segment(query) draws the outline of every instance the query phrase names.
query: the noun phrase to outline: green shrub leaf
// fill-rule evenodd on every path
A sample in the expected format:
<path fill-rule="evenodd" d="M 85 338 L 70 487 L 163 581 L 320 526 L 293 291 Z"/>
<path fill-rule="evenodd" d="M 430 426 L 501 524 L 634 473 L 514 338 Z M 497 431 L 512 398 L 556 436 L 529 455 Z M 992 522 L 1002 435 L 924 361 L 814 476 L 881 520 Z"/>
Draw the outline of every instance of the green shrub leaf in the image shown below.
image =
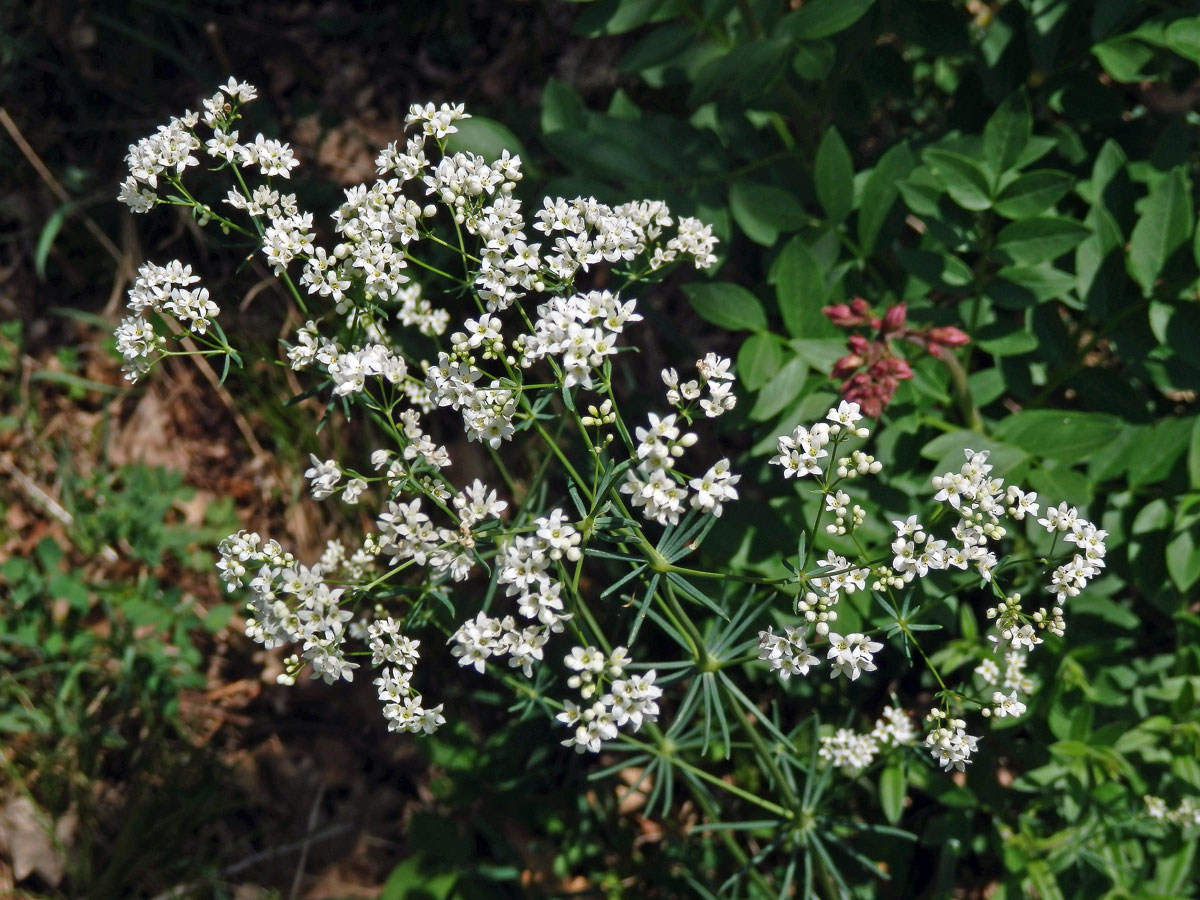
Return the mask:
<path fill-rule="evenodd" d="M 735 330 L 765 331 L 768 323 L 762 304 L 754 295 L 744 288 L 730 283 L 701 283 L 684 286 L 684 290 L 697 313 L 706 321 L 723 328 Z"/>
<path fill-rule="evenodd" d="M 760 389 L 779 370 L 783 357 L 783 344 L 776 336 L 765 332 L 751 335 L 742 345 L 737 356 L 737 373 L 746 388 L 752 391 Z"/>
<path fill-rule="evenodd" d="M 1130 274 L 1143 290 L 1144 295 L 1149 296 L 1168 259 L 1190 237 L 1193 221 L 1193 215 L 1190 182 L 1184 169 L 1180 165 L 1152 187 L 1130 237 L 1128 264 Z"/>
<path fill-rule="evenodd" d="M 874 0 L 810 0 L 804 6 L 781 19 L 777 27 L 777 33 L 782 33 L 793 39 L 810 41 L 831 36 L 848 28 L 864 15 Z"/>
<path fill-rule="evenodd" d="M 1055 259 L 1079 245 L 1091 232 L 1083 223 L 1071 219 L 1052 217 L 1041 217 L 1013 222 L 1003 228 L 997 238 L 996 247 L 1017 265 L 1033 265 Z"/>
<path fill-rule="evenodd" d="M 989 208 L 992 202 L 990 185 L 983 169 L 972 159 L 961 154 L 939 149 L 925 150 L 922 157 L 940 184 L 957 204 L 968 210 L 981 211 Z"/>
<path fill-rule="evenodd" d="M 1020 219 L 1034 217 L 1050 208 L 1069 192 L 1075 180 L 1067 173 L 1056 170 L 1036 170 L 1019 176 L 1000 191 L 994 205 L 995 210 L 1002 215 L 1014 219 Z"/>
<path fill-rule="evenodd" d="M 795 231 L 807 223 L 808 217 L 800 203 L 786 190 L 774 186 L 743 181 L 738 181 L 731 186 L 729 194 L 730 210 L 736 222 L 750 239 L 767 247 L 775 244 L 781 232 Z"/>
<path fill-rule="evenodd" d="M 831 333 L 832 326 L 820 311 L 826 300 L 826 290 L 824 274 L 818 261 L 802 237 L 797 235 L 785 246 L 772 269 L 769 279 L 774 283 L 778 308 L 786 330 L 794 337 L 810 337 Z"/>
<path fill-rule="evenodd" d="M 1028 98 L 1023 90 L 1009 96 L 997 109 L 985 126 L 983 134 L 984 157 L 992 171 L 998 175 L 1014 167 L 1032 136 L 1032 120 Z"/>
<path fill-rule="evenodd" d="M 859 208 L 857 225 L 859 249 L 863 256 L 869 256 L 873 252 L 881 230 L 896 200 L 899 182 L 911 172 L 917 161 L 905 142 L 889 149 L 880 159 L 866 179 Z"/>
<path fill-rule="evenodd" d="M 816 152 L 814 177 L 817 196 L 831 222 L 840 223 L 845 219 L 853 207 L 854 177 L 852 162 L 849 151 L 836 129 L 831 127 L 826 133 Z"/>

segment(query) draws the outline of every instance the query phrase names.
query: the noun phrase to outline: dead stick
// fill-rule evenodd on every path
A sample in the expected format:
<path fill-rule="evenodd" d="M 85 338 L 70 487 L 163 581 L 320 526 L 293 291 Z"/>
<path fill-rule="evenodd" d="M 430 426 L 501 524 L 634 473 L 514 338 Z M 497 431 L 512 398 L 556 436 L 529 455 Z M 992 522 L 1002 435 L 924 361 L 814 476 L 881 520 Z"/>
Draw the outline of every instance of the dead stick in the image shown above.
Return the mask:
<path fill-rule="evenodd" d="M 6 108 L 0 107 L 0 122 L 23 154 L 52 192 L 63 204 L 72 203 L 71 197 L 41 160 L 7 112 Z M 119 266 L 123 260 L 123 255 L 111 240 L 89 215 L 82 210 L 78 210 L 86 228 Z"/>

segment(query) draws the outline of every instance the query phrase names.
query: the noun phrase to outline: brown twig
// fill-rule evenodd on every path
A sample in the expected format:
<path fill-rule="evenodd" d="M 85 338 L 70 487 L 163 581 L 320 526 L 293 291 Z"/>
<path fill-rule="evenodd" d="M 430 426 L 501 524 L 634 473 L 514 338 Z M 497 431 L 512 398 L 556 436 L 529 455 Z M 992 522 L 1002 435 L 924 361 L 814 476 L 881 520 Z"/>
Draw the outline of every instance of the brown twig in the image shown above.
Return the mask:
<path fill-rule="evenodd" d="M 47 186 L 63 204 L 71 203 L 71 197 L 41 160 L 7 112 L 6 108 L 0 107 L 0 123 Z M 118 265 L 122 264 L 123 256 L 121 252 L 104 232 L 86 212 L 76 209 L 86 228 Z"/>

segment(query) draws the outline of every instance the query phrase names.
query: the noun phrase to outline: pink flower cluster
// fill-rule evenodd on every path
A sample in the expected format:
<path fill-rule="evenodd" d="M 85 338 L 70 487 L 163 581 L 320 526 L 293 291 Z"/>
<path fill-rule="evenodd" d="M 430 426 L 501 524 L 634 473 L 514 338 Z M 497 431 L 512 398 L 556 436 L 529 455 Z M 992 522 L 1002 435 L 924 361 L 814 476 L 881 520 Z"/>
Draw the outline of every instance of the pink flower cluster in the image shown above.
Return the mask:
<path fill-rule="evenodd" d="M 893 340 L 904 340 L 921 348 L 935 357 L 941 358 L 945 347 L 962 346 L 971 340 L 961 329 L 951 326 L 916 328 L 909 326 L 906 319 L 906 304 L 900 303 L 889 307 L 882 318 L 873 315 L 867 301 L 856 297 L 850 303 L 822 307 L 822 313 L 836 326 L 849 329 L 866 327 L 876 332 L 872 338 L 852 333 L 848 339 L 849 353 L 835 363 L 830 377 L 845 379 L 840 388 L 842 398 L 859 404 L 864 414 L 877 418 L 892 398 L 900 381 L 912 378 L 912 370 L 907 360 L 895 353 L 892 344 Z"/>

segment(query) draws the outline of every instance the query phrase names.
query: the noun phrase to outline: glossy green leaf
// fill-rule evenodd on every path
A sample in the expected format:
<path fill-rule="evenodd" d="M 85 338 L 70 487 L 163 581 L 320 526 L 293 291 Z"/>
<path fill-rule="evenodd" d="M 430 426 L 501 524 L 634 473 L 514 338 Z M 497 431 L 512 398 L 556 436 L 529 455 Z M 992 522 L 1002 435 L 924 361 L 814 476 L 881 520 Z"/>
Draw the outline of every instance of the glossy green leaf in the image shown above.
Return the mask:
<path fill-rule="evenodd" d="M 820 311 L 826 300 L 826 286 L 821 266 L 802 237 L 798 236 L 791 239 L 780 254 L 768 278 L 774 284 L 778 308 L 786 330 L 794 337 L 810 337 L 823 332 L 827 333 L 832 326 Z"/>
<path fill-rule="evenodd" d="M 751 420 L 760 422 L 771 418 L 787 407 L 799 396 L 807 377 L 808 367 L 805 361 L 796 356 L 788 360 L 763 388 L 749 414 Z"/>
<path fill-rule="evenodd" d="M 906 790 L 906 782 L 903 768 L 897 763 L 884 768 L 880 776 L 879 793 L 881 809 L 890 824 L 896 824 L 900 819 L 903 813 Z"/>
<path fill-rule="evenodd" d="M 859 206 L 857 225 L 859 250 L 864 257 L 870 256 L 873 252 L 881 230 L 897 198 L 898 183 L 912 171 L 916 161 L 907 144 L 903 143 L 891 148 L 882 156 L 866 178 Z"/>
<path fill-rule="evenodd" d="M 1174 169 L 1152 187 L 1130 236 L 1128 265 L 1130 274 L 1143 290 L 1144 295 L 1149 296 L 1169 257 L 1189 239 L 1193 223 L 1191 185 L 1183 166 Z"/>
<path fill-rule="evenodd" d="M 1200 488 L 1200 417 L 1198 417 L 1192 429 L 1189 446 L 1188 461 L 1189 482 L 1193 488 Z"/>
<path fill-rule="evenodd" d="M 808 217 L 801 205 L 788 191 L 774 186 L 738 180 L 731 186 L 729 196 L 730 211 L 740 228 L 755 242 L 768 246 L 775 244 L 781 232 L 795 231 L 807 223 Z"/>
<path fill-rule="evenodd" d="M 1066 462 L 1076 462 L 1084 460 L 1116 438 L 1126 426 L 1119 417 L 1103 413 L 1050 410 L 1024 410 L 1004 418 L 994 429 L 995 436 L 1004 441 L 1023 448 L 1036 455 Z"/>
<path fill-rule="evenodd" d="M 1165 556 L 1167 570 L 1173 582 L 1180 591 L 1187 591 L 1200 580 L 1200 535 L 1197 528 L 1193 527 L 1174 536 L 1166 547 Z"/>
<path fill-rule="evenodd" d="M 984 170 L 971 158 L 961 154 L 939 149 L 930 149 L 923 153 L 922 158 L 941 186 L 957 204 L 968 210 L 981 211 L 990 207 L 992 202 L 990 185 Z"/>
<path fill-rule="evenodd" d="M 1032 352 L 1038 345 L 1038 339 L 1023 322 L 996 322 L 977 330 L 975 337 L 975 344 L 986 352 L 997 358 L 1020 355 Z"/>
<path fill-rule="evenodd" d="M 1154 51 L 1143 43 L 1131 37 L 1121 36 L 1093 46 L 1092 52 L 1109 75 L 1118 82 L 1126 83 L 1139 81 L 1144 77 L 1143 68 L 1154 58 Z"/>
<path fill-rule="evenodd" d="M 989 287 L 988 295 L 995 299 L 1000 306 L 1026 306 L 1031 304 L 1025 303 L 1014 304 L 1007 302 L 1008 296 L 1004 291 L 1000 282 L 1006 282 L 1013 290 L 1027 292 L 1036 303 L 1054 299 L 1065 300 L 1077 282 L 1075 276 L 1055 267 L 1050 261 L 1033 266 L 1014 266 L 1001 268 L 995 272 L 996 278 Z"/>
<path fill-rule="evenodd" d="M 992 171 L 998 175 L 1014 167 L 1031 137 L 1033 122 L 1028 98 L 1024 91 L 1018 91 L 1007 98 L 990 118 L 984 127 L 983 138 L 984 157 Z"/>
<path fill-rule="evenodd" d="M 550 78 L 543 89 L 541 104 L 541 129 L 544 134 L 565 130 L 581 130 L 586 127 L 587 111 L 582 98 L 572 85 L 555 78 Z"/>
<path fill-rule="evenodd" d="M 1168 47 L 1176 53 L 1196 63 L 1200 63 L 1200 17 L 1178 19 L 1166 28 L 1165 34 Z"/>
<path fill-rule="evenodd" d="M 822 81 L 827 78 L 836 60 L 836 49 L 832 43 L 826 40 L 819 40 L 800 43 L 796 48 L 792 61 L 793 71 L 801 78 L 808 81 Z"/>
<path fill-rule="evenodd" d="M 602 1 L 591 5 L 577 18 L 574 29 L 576 33 L 590 36 L 623 34 L 645 24 L 657 15 L 667 0 L 624 0 L 614 3 L 607 3 Z"/>
<path fill-rule="evenodd" d="M 449 136 L 446 143 L 448 152 L 473 152 L 489 160 L 499 158 L 506 149 L 515 155 L 519 153 L 524 161 L 531 158 L 516 135 L 505 124 L 480 116 L 473 117 L 456 122 L 458 132 Z"/>
<path fill-rule="evenodd" d="M 960 429 L 936 437 L 923 446 L 920 451 L 921 457 L 935 461 L 933 470 L 940 474 L 949 471 L 959 471 L 965 458 L 964 450 L 969 448 L 976 451 L 989 450 L 989 463 L 993 465 L 997 476 L 1006 477 L 1028 461 L 1030 455 L 1026 450 L 967 429 Z"/>
<path fill-rule="evenodd" d="M 842 222 L 852 209 L 854 196 L 854 172 L 849 150 L 836 129 L 831 127 L 826 133 L 817 150 L 814 169 L 814 180 L 818 198 L 829 219 L 836 224 Z"/>
<path fill-rule="evenodd" d="M 735 331 L 739 330 L 764 331 L 767 327 L 767 319 L 761 303 L 753 294 L 741 286 L 722 282 L 685 285 L 684 289 L 694 309 L 704 320 L 720 327 Z"/>
<path fill-rule="evenodd" d="M 646 69 L 666 64 L 675 59 L 694 45 L 696 37 L 694 28 L 683 22 L 670 22 L 654 28 L 641 37 L 622 57 L 619 68 L 627 72 L 640 72 Z"/>
<path fill-rule="evenodd" d="M 792 39 L 810 41 L 831 36 L 848 28 L 864 15 L 874 0 L 810 0 L 799 9 L 789 13 L 781 19 L 777 27 L 777 33 L 785 34 Z"/>
<path fill-rule="evenodd" d="M 917 277 L 927 284 L 943 288 L 961 288 L 973 282 L 973 274 L 968 266 L 952 254 L 923 250 L 899 249 L 897 253 L 897 258 L 903 268 Z"/>
<path fill-rule="evenodd" d="M 1009 218 L 1020 219 L 1036 216 L 1050 208 L 1069 192 L 1075 181 L 1068 173 L 1056 170 L 1043 169 L 1029 172 L 1019 176 L 1000 191 L 994 204 L 994 209 L 1000 214 Z"/>
<path fill-rule="evenodd" d="M 737 357 L 737 375 L 748 390 L 755 391 L 762 387 L 780 368 L 783 358 L 782 342 L 772 334 L 764 332 L 752 335 L 742 344 Z"/>
<path fill-rule="evenodd" d="M 1129 485 L 1134 488 L 1159 483 L 1168 477 L 1183 455 L 1188 452 L 1195 419 L 1190 418 L 1167 418 L 1155 424 L 1142 444 L 1135 448 L 1131 455 L 1128 471 Z"/>
<path fill-rule="evenodd" d="M 1020 265 L 1034 265 L 1054 259 L 1074 249 L 1091 233 L 1083 223 L 1071 219 L 1052 217 L 1041 217 L 1015 221 L 1004 227 L 997 236 L 996 247 L 1014 263 Z"/>

